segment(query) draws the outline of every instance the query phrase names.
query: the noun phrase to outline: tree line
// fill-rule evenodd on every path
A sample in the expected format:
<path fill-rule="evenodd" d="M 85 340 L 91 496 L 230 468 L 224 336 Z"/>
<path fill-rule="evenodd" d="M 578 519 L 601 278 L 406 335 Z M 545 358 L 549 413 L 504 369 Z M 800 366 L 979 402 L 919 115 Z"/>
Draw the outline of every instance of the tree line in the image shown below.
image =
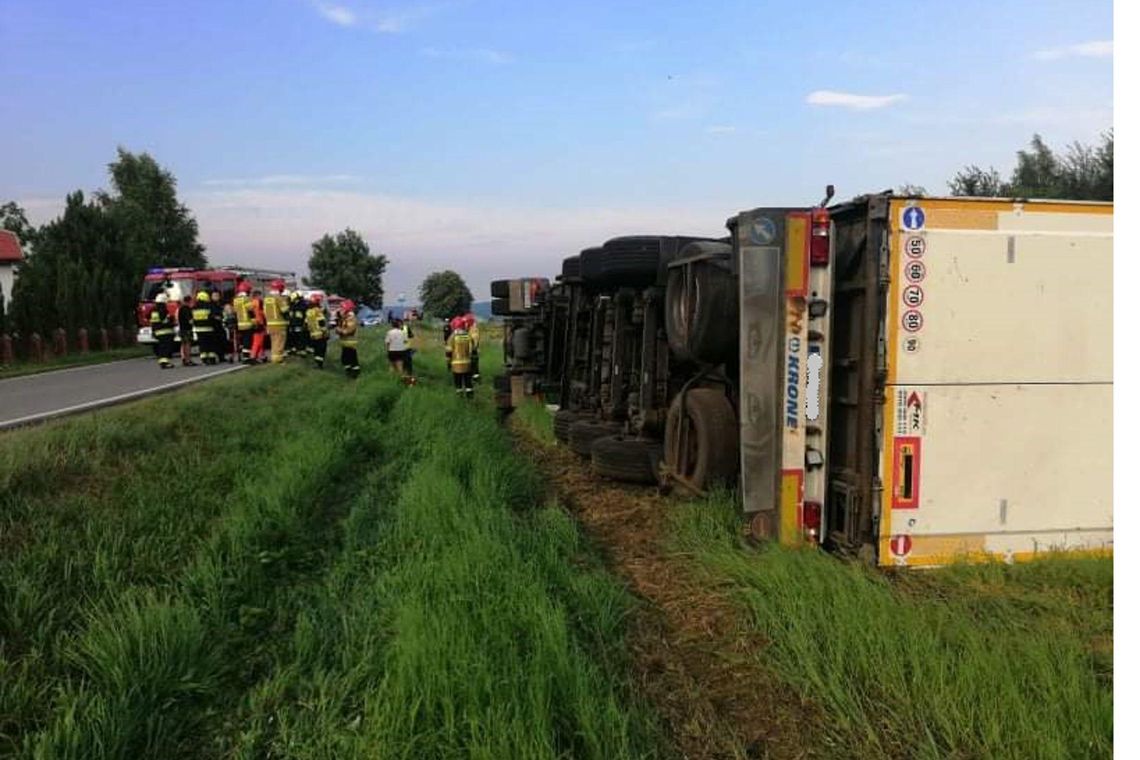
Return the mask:
<path fill-rule="evenodd" d="M 25 253 L 11 294 L 0 293 L 0 332 L 45 333 L 60 327 L 72 333 L 81 328 L 132 327 L 144 274 L 153 267 L 209 267 L 205 249 L 198 239 L 198 225 L 187 207 L 178 200 L 176 178 L 147 153 L 133 153 L 121 147 L 108 167 L 110 190 L 86 194 L 80 189 L 67 195 L 62 215 L 38 228 L 30 223 L 25 210 L 13 201 L 0 205 L 0 227 L 15 232 Z M 349 229 L 335 235 L 326 235 L 313 243 L 307 284 L 379 308 L 383 300 L 383 274 L 387 264 L 386 256 L 371 254 L 368 246 L 356 231 Z"/>
<path fill-rule="evenodd" d="M 1111 129 L 1102 134 L 1097 145 L 1085 145 L 1078 141 L 1070 144 L 1061 155 L 1050 147 L 1039 134 L 1034 134 L 1027 148 L 1017 151 L 1015 166 L 1008 179 L 992 166 L 984 169 L 974 163 L 966 166 L 946 183 L 951 195 L 963 197 L 999 197 L 1107 201 L 1113 201 L 1113 159 L 1114 135 Z M 913 196 L 929 195 L 924 187 L 908 184 L 900 187 L 898 193 Z"/>
<path fill-rule="evenodd" d="M 14 285 L 6 323 L 0 327 L 24 333 L 45 332 L 61 326 L 69 331 L 131 324 L 142 277 L 149 266 L 206 266 L 205 248 L 198 242 L 198 225 L 187 208 L 177 198 L 175 178 L 146 153 L 136 154 L 119 147 L 116 160 L 108 165 L 111 190 L 86 195 L 81 189 L 67 195 L 62 215 L 38 228 L 30 224 L 24 210 L 12 201 L 0 207 L 0 226 L 16 233 L 26 253 Z"/>

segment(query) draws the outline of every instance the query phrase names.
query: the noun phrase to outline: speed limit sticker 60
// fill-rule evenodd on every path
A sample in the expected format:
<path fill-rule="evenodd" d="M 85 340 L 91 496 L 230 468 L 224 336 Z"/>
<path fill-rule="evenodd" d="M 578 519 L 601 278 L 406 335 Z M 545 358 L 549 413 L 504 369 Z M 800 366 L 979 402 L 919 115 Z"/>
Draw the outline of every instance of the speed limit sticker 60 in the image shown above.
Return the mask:
<path fill-rule="evenodd" d="M 907 261 L 904 268 L 906 279 L 912 283 L 919 283 L 924 280 L 926 272 L 925 264 L 919 260 Z"/>

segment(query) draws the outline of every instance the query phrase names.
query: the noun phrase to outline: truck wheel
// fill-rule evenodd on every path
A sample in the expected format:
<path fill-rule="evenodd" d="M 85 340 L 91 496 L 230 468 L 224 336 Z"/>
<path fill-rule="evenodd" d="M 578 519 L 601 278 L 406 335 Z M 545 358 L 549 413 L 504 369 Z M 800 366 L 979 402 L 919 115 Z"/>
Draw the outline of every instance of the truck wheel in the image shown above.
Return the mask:
<path fill-rule="evenodd" d="M 684 395 L 684 411 L 682 415 L 682 395 L 678 395 L 671 404 L 666 423 L 665 442 L 665 456 L 668 469 L 699 490 L 705 490 L 717 484 L 731 484 L 736 478 L 739 466 L 739 432 L 735 411 L 722 391 L 711 388 L 696 388 Z"/>
<path fill-rule="evenodd" d="M 531 332 L 528 328 L 522 327 L 517 327 L 512 332 L 511 340 L 512 352 L 514 358 L 525 361 L 531 357 L 532 353 L 533 344 Z"/>
<path fill-rule="evenodd" d="M 622 482 L 645 484 L 657 484 L 657 471 L 663 455 L 663 448 L 660 442 L 641 438 L 630 438 L 620 435 L 599 438 L 593 442 L 591 449 L 592 468 L 597 475 Z"/>
<path fill-rule="evenodd" d="M 509 294 L 510 280 L 496 280 L 491 282 L 491 296 L 494 298 L 509 298 Z"/>
<path fill-rule="evenodd" d="M 735 279 L 729 271 L 710 263 L 697 263 L 692 266 L 692 285 L 686 290 L 683 270 L 679 268 L 671 269 L 667 282 L 665 306 L 666 318 L 666 330 L 671 350 L 682 359 L 692 359 L 711 364 L 718 364 L 728 361 L 738 349 L 739 325 L 737 304 L 738 296 Z"/>
<path fill-rule="evenodd" d="M 562 278 L 564 281 L 569 280 L 576 280 L 581 278 L 581 261 L 580 256 L 575 255 L 564 259 L 562 265 Z"/>
<path fill-rule="evenodd" d="M 600 438 L 620 433 L 620 425 L 612 422 L 589 420 L 580 420 L 570 425 L 568 436 L 568 442 L 571 450 L 583 457 L 589 457 L 591 453 L 591 447 L 594 441 Z"/>
<path fill-rule="evenodd" d="M 556 439 L 563 443 L 567 443 L 569 439 L 569 432 L 571 425 L 583 419 L 583 415 L 578 412 L 560 409 L 554 414 L 553 421 L 553 432 Z"/>
<path fill-rule="evenodd" d="M 612 239 L 601 248 L 583 250 L 581 267 L 583 280 L 603 285 L 644 286 L 651 285 L 656 281 L 661 265 L 661 238 L 646 236 L 631 236 Z"/>

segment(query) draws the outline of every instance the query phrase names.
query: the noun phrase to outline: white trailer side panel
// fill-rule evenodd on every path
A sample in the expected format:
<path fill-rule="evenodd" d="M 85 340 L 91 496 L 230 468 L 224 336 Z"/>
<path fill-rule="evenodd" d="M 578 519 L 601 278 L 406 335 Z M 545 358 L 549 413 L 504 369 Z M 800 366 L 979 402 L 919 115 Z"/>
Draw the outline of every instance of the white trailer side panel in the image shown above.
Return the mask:
<path fill-rule="evenodd" d="M 1112 382 L 1112 237 L 1103 233 L 1079 233 L 1008 231 L 929 230 L 925 235 L 926 253 L 920 258 L 905 257 L 900 288 L 908 299 L 899 318 L 908 313 L 920 315 L 903 325 L 896 380 L 900 383 Z"/>
<path fill-rule="evenodd" d="M 891 286 L 887 312 L 887 382 L 880 464 L 883 486 L 883 509 L 879 526 L 881 564 L 941 564 L 963 554 L 976 557 L 986 552 L 1019 559 L 1050 548 L 1112 549 L 1112 266 L 1111 205 L 925 199 L 892 202 Z"/>
<path fill-rule="evenodd" d="M 913 507 L 896 508 L 905 494 L 903 451 L 891 455 L 897 491 L 892 489 L 892 521 L 896 535 L 903 532 L 912 537 L 911 558 L 971 552 L 1030 552 L 1051 549 L 1103 549 L 1112 547 L 1112 388 L 1108 384 L 1046 384 L 1038 385 L 1001 385 L 897 386 L 890 397 L 896 408 L 894 439 L 914 448 L 911 472 L 917 497 Z M 905 404 L 909 397 L 919 401 L 908 415 Z"/>

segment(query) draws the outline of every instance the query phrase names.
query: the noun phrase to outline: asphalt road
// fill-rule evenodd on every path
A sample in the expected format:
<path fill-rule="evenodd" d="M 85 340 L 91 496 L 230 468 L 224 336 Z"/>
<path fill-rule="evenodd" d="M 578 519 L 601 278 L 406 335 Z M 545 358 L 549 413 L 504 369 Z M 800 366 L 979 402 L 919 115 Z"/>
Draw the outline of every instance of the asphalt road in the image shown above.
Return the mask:
<path fill-rule="evenodd" d="M 212 366 L 176 367 L 170 370 L 160 370 L 153 358 L 139 358 L 35 374 L 0 381 L 0 430 L 111 405 L 175 388 L 245 368 L 239 364 L 227 364 Z"/>

